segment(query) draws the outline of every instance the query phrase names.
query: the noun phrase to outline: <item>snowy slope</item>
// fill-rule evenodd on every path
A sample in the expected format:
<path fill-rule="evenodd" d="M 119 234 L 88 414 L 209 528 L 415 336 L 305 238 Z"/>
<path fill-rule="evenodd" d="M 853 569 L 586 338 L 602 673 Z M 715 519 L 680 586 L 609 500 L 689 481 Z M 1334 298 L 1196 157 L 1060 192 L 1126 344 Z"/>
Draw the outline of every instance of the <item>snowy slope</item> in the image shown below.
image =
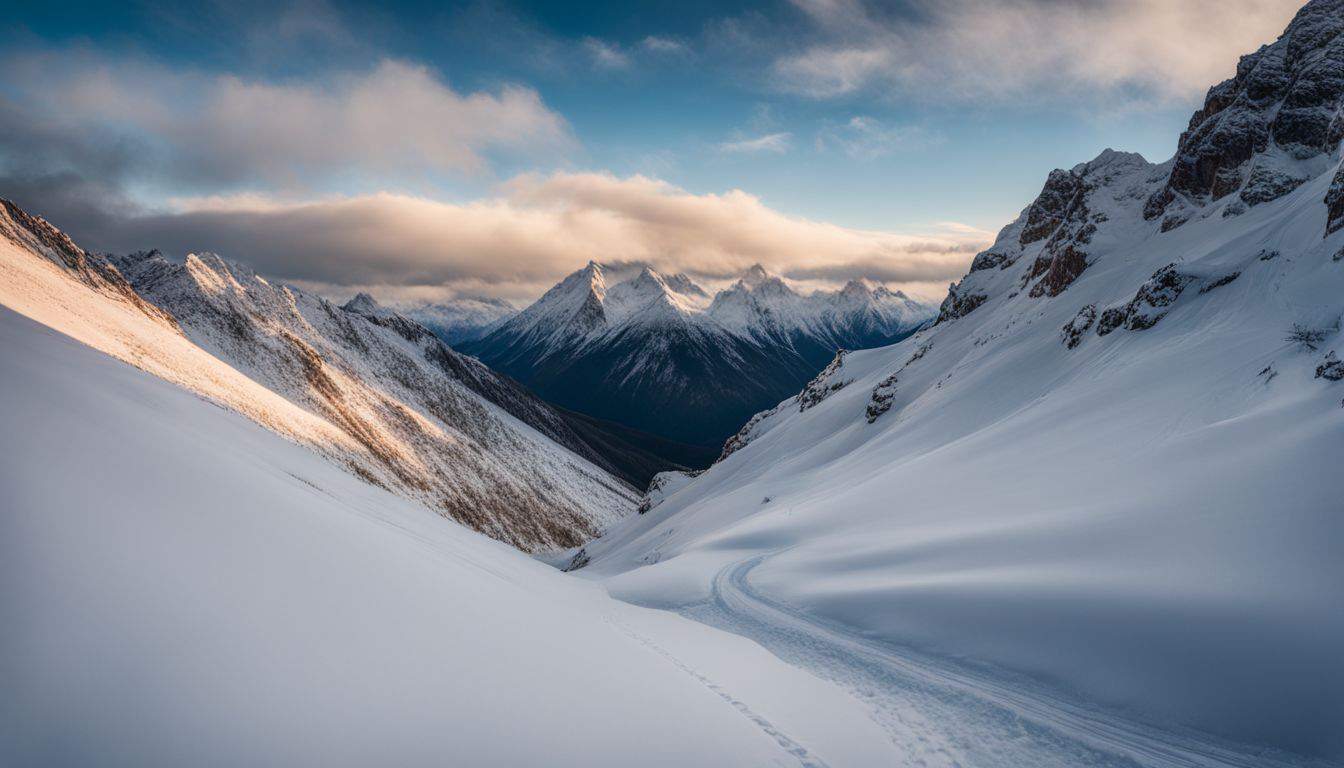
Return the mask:
<path fill-rule="evenodd" d="M 1344 365 L 1337 362 L 1344 349 L 1344 232 L 1334 225 L 1341 196 L 1339 141 L 1344 80 L 1344 2 L 1316 0 L 1305 8 L 1281 40 L 1242 61 L 1237 78 L 1214 88 L 1173 161 L 1159 165 L 1109 150 L 1090 162 L 1052 173 L 1040 195 L 951 290 L 937 325 L 891 347 L 848 353 L 799 395 L 754 418 L 730 443 L 724 459 L 582 550 L 583 571 L 630 600 L 697 611 L 709 604 L 717 617 L 821 670 L 886 669 L 895 708 L 924 700 L 901 685 L 954 685 L 1045 728 L 1073 734 L 1146 765 L 1274 764 L 1255 747 L 1231 747 L 1221 758 L 1191 747 L 1178 760 L 1107 728 L 1132 720 L 1320 758 L 1336 765 L 1344 756 L 1344 567 L 1337 548 L 1344 539 Z M 1281 129 L 1276 122 L 1291 108 L 1309 111 L 1320 134 Z M 1300 182 L 1269 187 L 1262 179 L 1289 154 Z M 1100 726 L 1071 719 L 1075 701 L 1113 714 Z M 1224 181 L 1216 191 L 1197 195 L 1189 185 L 1192 167 Z M 968 744 L 964 720 L 930 726 Z M 806 647 L 829 648 L 849 666 L 836 665 Z"/>
<path fill-rule="evenodd" d="M 547 292 L 542 298 L 479 340 L 462 346 L 491 366 L 513 376 L 560 405 L 701 448 L 707 459 L 717 453 L 717 445 L 751 414 L 796 390 L 840 349 L 877 346 L 904 337 L 934 316 L 934 309 L 877 285 L 854 280 L 839 291 L 801 295 L 758 265 L 747 271 L 735 284 L 712 297 L 685 275 L 664 276 L 647 267 L 631 278 L 611 285 L 603 267 L 594 261 Z"/>
<path fill-rule="evenodd" d="M 477 362 L 451 352 L 423 328 L 396 315 L 349 312 L 301 291 L 271 284 L 245 268 L 210 255 L 189 257 L 185 264 L 170 263 L 154 252 L 118 259 L 135 289 L 108 260 L 82 251 L 51 226 L 6 204 L 0 217 L 0 303 L 79 340 L 188 389 L 312 449 L 365 480 L 422 503 L 489 535 L 528 550 L 573 546 L 633 509 L 634 493 L 610 474 L 552 441 L 568 439 L 553 412 L 506 380 L 502 382 Z M 548 432 L 542 434 L 519 419 L 526 418 Z"/>
<path fill-rule="evenodd" d="M 5 459 L 0 468 L 0 765 L 196 766 L 850 765 L 888 764 L 899 757 L 856 702 L 832 685 L 786 665 L 749 641 L 661 612 L 635 608 L 359 479 L 242 417 L 0 307 L 0 428 Z"/>

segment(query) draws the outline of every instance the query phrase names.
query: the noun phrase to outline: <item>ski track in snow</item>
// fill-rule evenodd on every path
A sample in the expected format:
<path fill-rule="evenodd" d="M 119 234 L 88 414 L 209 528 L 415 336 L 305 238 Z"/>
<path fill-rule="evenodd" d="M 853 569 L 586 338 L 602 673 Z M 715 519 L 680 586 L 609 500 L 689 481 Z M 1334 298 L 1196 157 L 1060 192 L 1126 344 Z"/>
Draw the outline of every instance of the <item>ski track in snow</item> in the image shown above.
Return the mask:
<path fill-rule="evenodd" d="M 911 766 L 1142 766 L 1156 768 L 1261 768 L 1312 765 L 1271 753 L 1244 752 L 1202 734 L 1168 731 L 1128 721 L 1112 713 L 1069 700 L 1022 679 L 1003 676 L 885 644 L 777 602 L 755 591 L 748 582 L 749 573 L 771 555 L 758 555 L 727 565 L 714 579 L 710 601 L 683 609 L 683 615 L 753 639 L 784 660 L 843 686 L 866 705 Z M 788 749 L 792 742 L 756 716 L 746 706 L 648 640 L 624 630 L 695 677 L 754 720 Z M 799 757 L 807 765 L 815 765 L 816 757 Z"/>
<path fill-rule="evenodd" d="M 773 740 L 786 752 L 798 761 L 803 768 L 828 768 L 828 764 L 819 759 L 806 748 L 775 727 L 772 723 L 726 689 L 690 666 L 659 644 L 608 615 L 607 622 L 627 636 L 667 660 L 677 668 L 721 698 Z"/>

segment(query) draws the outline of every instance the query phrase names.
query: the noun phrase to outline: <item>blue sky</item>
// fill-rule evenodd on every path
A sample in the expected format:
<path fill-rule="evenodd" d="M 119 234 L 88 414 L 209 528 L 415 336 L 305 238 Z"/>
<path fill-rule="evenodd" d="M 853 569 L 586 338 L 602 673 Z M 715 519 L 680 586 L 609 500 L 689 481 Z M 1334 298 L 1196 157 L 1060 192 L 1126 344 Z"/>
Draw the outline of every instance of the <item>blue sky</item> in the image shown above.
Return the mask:
<path fill-rule="evenodd" d="M 711 280 L 757 260 L 793 277 L 863 275 L 932 295 L 963 269 L 976 248 L 1034 197 L 1050 168 L 1072 166 L 1111 146 L 1166 160 L 1207 86 L 1232 73 L 1238 55 L 1276 37 L 1298 5 L 1292 0 L 1007 0 L 1003 2 L 784 0 L 778 2 L 416 3 L 226 3 L 34 4 L 10 14 L 1 31 L 0 194 L 14 197 L 98 248 L 216 249 L 286 278 L 343 291 L 366 286 L 419 294 L 486 293 L 524 300 L 589 257 L 683 269 Z M 348 239 L 326 232 L 339 212 Z"/>

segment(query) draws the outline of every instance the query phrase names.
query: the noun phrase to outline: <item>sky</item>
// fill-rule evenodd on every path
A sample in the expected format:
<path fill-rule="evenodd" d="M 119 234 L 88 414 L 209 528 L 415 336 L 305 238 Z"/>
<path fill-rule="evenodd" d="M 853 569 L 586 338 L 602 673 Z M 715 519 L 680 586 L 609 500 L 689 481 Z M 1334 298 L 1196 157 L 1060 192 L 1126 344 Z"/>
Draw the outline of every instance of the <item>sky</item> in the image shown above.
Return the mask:
<path fill-rule="evenodd" d="M 159 247 L 171 256 L 210 250 L 274 276 L 339 298 L 367 288 L 380 298 L 409 301 L 480 295 L 525 303 L 591 259 L 614 265 L 646 264 L 713 283 L 758 262 L 803 286 L 822 287 L 860 276 L 933 300 L 1037 193 L 1050 169 L 1086 162 L 1110 146 L 1165 161 L 1208 87 L 1234 74 L 1237 58 L 1276 38 L 1299 5 L 1298 0 L 847 0 L 544 2 L 134 2 L 24 4 L 0 20 L 0 194 L 45 217 L 90 249 L 118 252 Z"/>

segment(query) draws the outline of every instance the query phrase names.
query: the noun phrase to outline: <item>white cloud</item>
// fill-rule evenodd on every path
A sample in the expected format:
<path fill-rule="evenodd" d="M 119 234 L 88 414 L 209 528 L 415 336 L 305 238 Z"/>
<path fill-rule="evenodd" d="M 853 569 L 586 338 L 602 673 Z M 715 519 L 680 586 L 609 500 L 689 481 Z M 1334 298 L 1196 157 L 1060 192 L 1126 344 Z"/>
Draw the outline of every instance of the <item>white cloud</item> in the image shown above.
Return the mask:
<path fill-rule="evenodd" d="M 688 46 L 684 42 L 671 38 L 651 35 L 646 37 L 641 41 L 640 46 L 645 50 L 652 53 L 663 54 L 679 54 L 689 52 Z"/>
<path fill-rule="evenodd" d="M 777 132 L 750 139 L 742 139 L 721 143 L 719 147 L 720 151 L 730 153 L 746 153 L 750 154 L 765 153 L 781 154 L 788 151 L 791 145 L 792 134 L 787 132 Z"/>
<path fill-rule="evenodd" d="M 588 37 L 583 39 L 583 45 L 596 66 L 611 69 L 622 69 L 628 67 L 631 62 L 629 57 L 618 45 L 592 37 Z"/>
<path fill-rule="evenodd" d="M 11 99 L 35 119 L 42 119 L 65 131 L 80 131 L 104 143 L 122 135 L 146 142 L 148 149 L 138 171 L 146 176 L 154 172 L 184 183 L 264 183 L 283 187 L 348 176 L 418 178 L 437 173 L 480 173 L 488 167 L 491 153 L 530 154 L 564 151 L 575 145 L 566 120 L 546 106 L 533 88 L 507 84 L 492 92 L 459 93 L 427 66 L 386 58 L 369 70 L 330 74 L 315 80 L 261 80 L 177 70 L 153 61 L 112 58 L 89 52 L 58 51 L 12 55 L 0 61 L 0 71 L 11 86 Z"/>
<path fill-rule="evenodd" d="M 721 194 L 694 194 L 643 175 L 621 178 L 600 172 L 518 176 L 503 186 L 499 196 L 467 203 L 453 203 L 389 193 L 291 203 L 260 196 L 211 197 L 180 200 L 172 213 L 126 221 L 103 237 L 114 250 L 161 246 L 170 252 L 214 250 L 280 278 L 326 285 L 380 285 L 427 293 L 465 292 L 528 300 L 590 259 L 609 262 L 643 262 L 668 271 L 684 271 L 710 279 L 728 277 L 756 262 L 799 279 L 833 281 L 862 276 L 883 280 L 932 298 L 965 270 L 973 253 L 989 241 L 992 234 L 961 225 L 932 227 L 925 233 L 901 233 L 848 228 L 780 213 L 746 192 L 734 190 Z"/>
<path fill-rule="evenodd" d="M 869 89 L 939 100 L 1014 100 L 1077 95 L 1078 91 L 1139 89 L 1153 99 L 1187 99 L 1201 95 L 1207 87 L 1231 75 L 1238 56 L 1278 36 L 1302 0 L 1007 0 L 992 4 L 967 0 L 917 0 L 913 12 L 894 18 L 877 14 L 860 2 L 845 0 L 795 0 L 814 25 L 816 34 L 804 46 L 774 59 L 773 78 L 778 88 L 813 97 L 834 97 Z"/>

